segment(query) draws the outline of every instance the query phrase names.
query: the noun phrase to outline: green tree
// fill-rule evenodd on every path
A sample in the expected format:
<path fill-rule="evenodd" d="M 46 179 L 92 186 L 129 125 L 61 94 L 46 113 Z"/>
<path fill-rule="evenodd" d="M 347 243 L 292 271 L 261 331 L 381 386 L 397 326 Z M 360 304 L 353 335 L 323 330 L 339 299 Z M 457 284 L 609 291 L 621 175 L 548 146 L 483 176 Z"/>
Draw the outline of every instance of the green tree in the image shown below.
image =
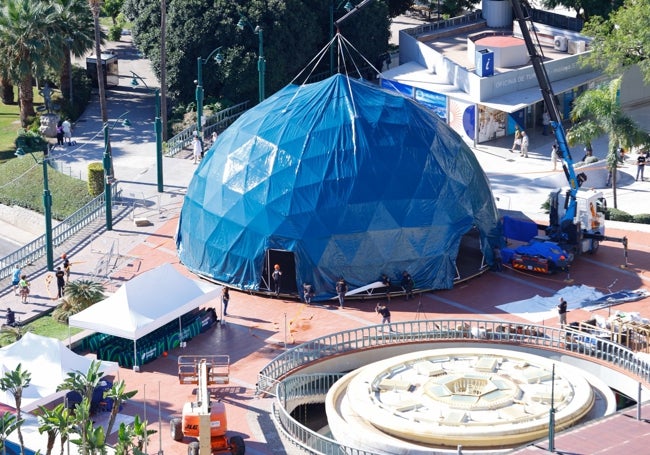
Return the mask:
<path fill-rule="evenodd" d="M 388 3 L 389 14 L 391 18 L 393 18 L 403 14 L 415 4 L 415 0 L 389 0 Z"/>
<path fill-rule="evenodd" d="M 103 14 L 111 18 L 112 22 L 114 26 L 118 24 L 117 19 L 122 9 L 125 0 L 103 0 L 102 10 Z"/>
<path fill-rule="evenodd" d="M 251 28 L 237 30 L 237 24 L 241 16 L 245 16 L 253 27 L 262 27 L 266 70 L 265 86 L 267 96 L 283 87 L 305 68 L 316 54 L 329 41 L 330 19 L 330 3 L 319 0 L 256 0 L 240 3 L 227 0 L 197 0 L 192 2 L 169 0 L 168 5 L 167 65 L 168 94 L 177 101 L 188 103 L 194 99 L 198 57 L 206 57 L 219 46 L 225 61 L 220 65 L 210 61 L 203 65 L 203 85 L 207 99 L 224 99 L 236 102 L 247 100 L 256 101 L 258 90 L 258 37 Z M 366 59 L 373 63 L 388 49 L 389 31 L 389 13 L 387 0 L 376 0 L 358 12 L 341 26 L 341 32 Z M 156 72 L 160 73 L 160 3 L 154 0 L 126 0 L 123 12 L 132 23 L 134 40 L 139 49 L 151 59 Z M 327 72 L 329 62 L 325 57 L 315 72 Z M 357 57 L 356 63 L 364 67 L 363 58 Z M 337 11 L 336 20 L 345 13 Z"/>
<path fill-rule="evenodd" d="M 0 415 L 0 449 L 3 449 L 5 447 L 5 443 L 9 435 L 19 427 L 24 422 L 21 420 L 19 421 L 11 412 L 5 412 Z"/>
<path fill-rule="evenodd" d="M 581 62 L 586 65 L 597 67 L 614 77 L 623 73 L 628 66 L 636 65 L 640 67 L 646 83 L 650 83 L 650 38 L 647 25 L 650 21 L 650 0 L 628 0 L 623 7 L 612 13 L 608 19 L 596 17 L 587 23 L 583 29 L 585 35 L 595 37 L 590 45 L 592 52 L 585 54 L 581 57 Z"/>
<path fill-rule="evenodd" d="M 586 21 L 590 20 L 594 16 L 606 17 L 613 11 L 622 6 L 624 0 L 543 0 L 543 6 L 550 9 L 562 6 L 575 12 L 577 18 L 580 18 Z"/>
<path fill-rule="evenodd" d="M 56 406 L 51 410 L 41 406 L 40 409 L 41 413 L 38 415 L 39 425 L 38 429 L 40 434 L 47 433 L 47 446 L 46 455 L 51 455 L 57 435 L 60 436 L 60 454 L 63 455 L 65 444 L 69 438 L 72 422 L 72 417 L 69 409 L 67 409 L 63 403 Z"/>
<path fill-rule="evenodd" d="M 44 75 L 48 67 L 56 68 L 64 58 L 64 51 L 65 45 L 61 36 L 57 32 L 57 24 L 58 14 L 56 6 L 51 1 L 35 0 L 5 0 L 0 8 L 0 54 L 7 73 L 11 82 L 19 86 L 20 119 L 22 127 L 27 127 L 35 114 L 33 102 L 33 89 L 32 82 L 34 77 L 38 78 Z"/>
<path fill-rule="evenodd" d="M 6 371 L 0 381 L 0 390 L 11 393 L 14 399 L 16 412 L 17 430 L 21 453 L 21 455 L 24 455 L 24 442 L 21 429 L 22 417 L 22 397 L 24 389 L 30 386 L 31 378 L 31 373 L 22 369 L 20 362 L 14 370 Z"/>
<path fill-rule="evenodd" d="M 569 138 L 574 142 L 576 137 L 580 138 L 586 143 L 606 133 L 609 139 L 607 161 L 607 165 L 612 176 L 613 206 L 617 209 L 617 194 L 616 190 L 618 158 L 617 149 L 621 147 L 628 149 L 633 146 L 649 143 L 648 135 L 628 116 L 623 112 L 618 100 L 618 93 L 620 88 L 621 78 L 616 78 L 609 83 L 582 93 L 575 101 L 571 113 L 571 117 L 575 124 L 570 130 Z"/>
<path fill-rule="evenodd" d="M 69 282 L 66 286 L 66 294 L 52 314 L 53 318 L 60 322 L 67 323 L 69 317 L 104 299 L 104 288 L 102 284 L 89 280 L 80 279 Z"/>
<path fill-rule="evenodd" d="M 92 48 L 94 40 L 94 27 L 92 15 L 87 0 L 53 0 L 57 6 L 58 16 L 56 23 L 58 29 L 56 33 L 63 38 L 64 51 L 64 58 L 60 66 L 59 79 L 59 86 L 65 99 L 70 100 L 70 79 L 72 76 L 72 65 L 70 53 L 74 54 L 78 58 L 87 54 Z"/>
<path fill-rule="evenodd" d="M 106 392 L 103 397 L 113 399 L 113 406 L 112 406 L 106 433 L 111 434 L 113 426 L 120 408 L 125 402 L 137 394 L 137 391 L 126 391 L 126 384 L 124 380 L 120 380 L 113 383 L 111 389 Z"/>

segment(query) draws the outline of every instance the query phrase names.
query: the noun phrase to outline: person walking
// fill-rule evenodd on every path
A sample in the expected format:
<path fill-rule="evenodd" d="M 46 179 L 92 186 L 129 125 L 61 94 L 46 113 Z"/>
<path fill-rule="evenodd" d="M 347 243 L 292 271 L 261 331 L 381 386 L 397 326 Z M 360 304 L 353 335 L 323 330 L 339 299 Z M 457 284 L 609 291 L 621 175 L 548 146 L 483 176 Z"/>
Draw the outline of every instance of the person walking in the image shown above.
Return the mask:
<path fill-rule="evenodd" d="M 518 126 L 515 126 L 514 141 L 511 149 L 510 150 L 511 153 L 518 148 L 521 152 L 521 141 L 522 137 L 521 135 L 521 131 Z"/>
<path fill-rule="evenodd" d="M 196 164 L 200 161 L 202 149 L 202 144 L 197 132 L 194 133 L 193 144 L 193 163 Z"/>
<path fill-rule="evenodd" d="M 19 296 L 19 284 L 21 276 L 22 271 L 19 265 L 15 265 L 15 267 L 12 274 L 12 284 L 15 296 Z"/>
<path fill-rule="evenodd" d="M 382 325 L 388 324 L 390 332 L 391 330 L 392 332 L 392 328 L 390 328 L 391 320 L 391 314 L 389 309 L 387 305 L 378 303 L 375 309 L 376 313 L 380 314 L 382 317 Z"/>
<path fill-rule="evenodd" d="M 640 150 L 638 151 L 637 162 L 637 170 L 636 177 L 635 181 L 643 181 L 644 179 L 644 169 L 646 162 L 646 155 Z"/>
<path fill-rule="evenodd" d="M 567 302 L 563 299 L 565 298 L 560 297 L 559 302 L 560 302 L 557 308 L 559 316 L 559 321 L 562 328 L 567 324 Z"/>
<path fill-rule="evenodd" d="M 343 277 L 340 277 L 336 284 L 336 291 L 338 296 L 339 304 L 341 310 L 344 306 L 345 295 L 347 291 L 348 290 L 347 285 Z"/>
<path fill-rule="evenodd" d="M 303 283 L 303 290 L 304 302 L 309 305 L 311 304 L 311 300 L 314 294 L 314 290 L 312 285 L 308 283 Z"/>
<path fill-rule="evenodd" d="M 553 171 L 556 171 L 557 164 L 559 152 L 558 146 L 557 142 L 552 145 L 551 155 L 551 159 L 553 166 Z"/>
<path fill-rule="evenodd" d="M 64 132 L 62 124 L 64 122 L 60 121 L 57 124 L 56 131 L 57 145 L 64 145 Z"/>
<path fill-rule="evenodd" d="M 56 272 L 55 274 L 57 282 L 58 294 L 58 298 L 62 298 L 64 295 L 64 290 L 66 282 L 65 276 L 65 272 L 62 270 L 60 266 L 56 268 Z"/>
<path fill-rule="evenodd" d="M 528 158 L 528 154 L 529 140 L 528 136 L 525 131 L 521 131 L 521 151 L 520 156 Z"/>
<path fill-rule="evenodd" d="M 67 141 L 68 146 L 72 146 L 72 139 L 71 141 L 72 133 L 72 126 L 68 118 L 67 118 L 62 122 L 62 126 L 64 137 Z"/>
<path fill-rule="evenodd" d="M 223 316 L 227 316 L 227 310 L 230 296 L 229 295 L 229 288 L 225 286 L 222 289 L 222 294 L 221 298 L 222 302 Z"/>
<path fill-rule="evenodd" d="M 21 299 L 21 303 L 25 304 L 29 303 L 27 299 L 30 292 L 30 287 L 29 289 L 30 284 L 27 279 L 27 275 L 23 274 L 19 282 L 19 292 Z"/>
<path fill-rule="evenodd" d="M 272 274 L 272 277 L 274 285 L 274 291 L 276 296 L 279 296 L 281 284 L 282 272 L 279 264 L 275 264 L 274 266 L 274 270 Z"/>
<path fill-rule="evenodd" d="M 65 272 L 65 276 L 66 282 L 69 282 L 71 270 L 71 264 L 68 258 L 66 253 L 62 253 L 61 257 L 63 261 L 62 265 L 63 267 L 63 271 Z"/>

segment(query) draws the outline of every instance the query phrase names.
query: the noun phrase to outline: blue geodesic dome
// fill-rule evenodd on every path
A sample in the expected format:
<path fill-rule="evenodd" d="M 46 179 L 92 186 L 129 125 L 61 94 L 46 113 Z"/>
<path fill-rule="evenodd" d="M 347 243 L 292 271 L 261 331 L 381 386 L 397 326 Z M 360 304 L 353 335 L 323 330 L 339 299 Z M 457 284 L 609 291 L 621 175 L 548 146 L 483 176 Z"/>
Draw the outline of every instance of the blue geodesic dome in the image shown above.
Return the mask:
<path fill-rule="evenodd" d="M 498 215 L 486 177 L 473 154 L 459 136 L 429 110 L 400 95 L 340 74 L 324 81 L 302 86 L 290 85 L 246 113 L 221 134 L 198 167 L 188 189 L 179 221 L 177 246 L 181 261 L 192 271 L 242 290 L 268 290 L 273 264 L 282 264 L 284 289 L 291 292 L 308 282 L 314 284 L 317 301 L 333 297 L 337 279 L 343 275 L 351 290 L 375 281 L 381 273 L 397 277 L 406 269 L 421 289 L 451 288 L 456 274 L 456 261 L 462 236 L 471 230 L 478 230 L 481 249 L 489 263 L 499 238 Z"/>

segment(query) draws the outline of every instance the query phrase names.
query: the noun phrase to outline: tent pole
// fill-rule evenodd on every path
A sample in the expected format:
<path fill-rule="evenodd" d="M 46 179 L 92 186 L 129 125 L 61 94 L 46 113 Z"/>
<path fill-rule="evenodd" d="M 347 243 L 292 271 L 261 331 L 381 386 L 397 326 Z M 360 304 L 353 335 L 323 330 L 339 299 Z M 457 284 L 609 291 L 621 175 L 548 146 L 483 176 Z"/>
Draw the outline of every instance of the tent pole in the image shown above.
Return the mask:
<path fill-rule="evenodd" d="M 184 343 L 182 335 L 182 323 L 180 315 L 178 319 L 179 325 L 179 339 L 180 347 L 184 347 L 183 344 Z"/>
<path fill-rule="evenodd" d="M 137 368 L 138 368 L 137 361 L 137 340 L 134 339 L 134 362 L 133 367 L 134 371 L 138 371 Z"/>

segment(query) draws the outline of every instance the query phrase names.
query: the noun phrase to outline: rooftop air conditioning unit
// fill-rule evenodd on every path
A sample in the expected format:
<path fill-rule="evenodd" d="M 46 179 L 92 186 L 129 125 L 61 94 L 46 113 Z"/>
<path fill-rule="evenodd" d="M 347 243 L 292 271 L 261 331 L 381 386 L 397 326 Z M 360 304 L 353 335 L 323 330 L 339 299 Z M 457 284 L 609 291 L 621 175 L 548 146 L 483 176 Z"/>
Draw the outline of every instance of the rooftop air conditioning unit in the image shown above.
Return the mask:
<path fill-rule="evenodd" d="M 586 51 L 586 42 L 581 40 L 569 40 L 568 45 L 568 53 L 572 54 L 576 54 L 583 53 Z"/>
<path fill-rule="evenodd" d="M 568 48 L 568 38 L 560 35 L 561 36 L 555 36 L 554 39 L 554 50 L 562 52 L 566 52 Z"/>

